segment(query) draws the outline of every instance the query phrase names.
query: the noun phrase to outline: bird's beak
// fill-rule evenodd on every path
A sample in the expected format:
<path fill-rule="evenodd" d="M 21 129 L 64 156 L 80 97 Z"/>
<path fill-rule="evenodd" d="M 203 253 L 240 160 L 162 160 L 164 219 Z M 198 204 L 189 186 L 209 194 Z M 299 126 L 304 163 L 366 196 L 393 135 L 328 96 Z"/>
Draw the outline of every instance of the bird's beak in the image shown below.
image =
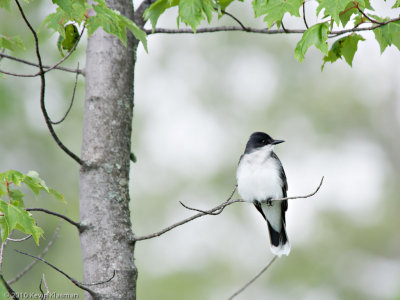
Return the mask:
<path fill-rule="evenodd" d="M 279 144 L 284 142 L 284 140 L 275 140 L 272 142 L 272 146 L 273 145 Z"/>

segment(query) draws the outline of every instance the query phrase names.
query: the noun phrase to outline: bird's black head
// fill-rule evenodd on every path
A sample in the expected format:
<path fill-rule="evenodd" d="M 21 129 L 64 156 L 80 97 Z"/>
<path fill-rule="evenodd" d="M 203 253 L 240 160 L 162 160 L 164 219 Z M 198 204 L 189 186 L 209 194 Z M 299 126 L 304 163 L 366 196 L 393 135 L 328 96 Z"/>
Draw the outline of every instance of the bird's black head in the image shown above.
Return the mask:
<path fill-rule="evenodd" d="M 283 140 L 275 140 L 267 134 L 263 132 L 254 132 L 250 137 L 248 141 L 246 146 L 245 153 L 249 153 L 253 151 L 263 147 L 267 145 L 275 145 L 284 142 Z"/>

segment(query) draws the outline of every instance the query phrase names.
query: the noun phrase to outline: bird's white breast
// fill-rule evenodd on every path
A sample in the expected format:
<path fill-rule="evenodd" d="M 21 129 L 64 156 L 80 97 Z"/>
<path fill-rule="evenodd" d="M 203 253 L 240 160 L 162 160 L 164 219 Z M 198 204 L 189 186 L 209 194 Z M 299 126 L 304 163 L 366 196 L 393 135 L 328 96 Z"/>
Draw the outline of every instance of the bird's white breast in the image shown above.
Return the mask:
<path fill-rule="evenodd" d="M 278 198 L 282 197 L 282 187 L 283 183 L 280 177 L 280 166 L 278 161 L 271 157 L 272 148 L 267 146 L 251 153 L 245 154 L 240 161 L 237 171 L 237 175 L 238 191 L 243 200 L 248 202 L 252 202 L 256 200 L 261 201 L 270 198 Z"/>

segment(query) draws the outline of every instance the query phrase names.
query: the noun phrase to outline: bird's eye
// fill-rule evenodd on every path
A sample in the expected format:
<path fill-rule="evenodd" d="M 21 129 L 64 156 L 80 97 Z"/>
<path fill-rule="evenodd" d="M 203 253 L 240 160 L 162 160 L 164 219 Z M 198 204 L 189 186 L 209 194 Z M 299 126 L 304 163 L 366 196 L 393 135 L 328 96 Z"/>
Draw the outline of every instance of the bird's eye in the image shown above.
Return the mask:
<path fill-rule="evenodd" d="M 266 142 L 266 140 L 264 139 L 261 141 L 264 145 Z"/>

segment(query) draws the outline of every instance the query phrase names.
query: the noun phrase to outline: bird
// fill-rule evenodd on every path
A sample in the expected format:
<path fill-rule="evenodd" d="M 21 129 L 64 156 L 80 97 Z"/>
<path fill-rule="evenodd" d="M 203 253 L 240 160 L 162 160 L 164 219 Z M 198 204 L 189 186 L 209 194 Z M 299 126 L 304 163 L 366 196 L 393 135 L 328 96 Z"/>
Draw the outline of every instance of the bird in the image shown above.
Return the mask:
<path fill-rule="evenodd" d="M 283 255 L 289 255 L 290 251 L 290 245 L 286 231 L 286 220 L 285 215 L 288 208 L 288 200 L 283 200 L 271 201 L 275 199 L 287 197 L 288 186 L 285 172 L 281 162 L 273 150 L 276 145 L 285 142 L 282 140 L 276 140 L 264 132 L 253 132 L 246 145 L 244 153 L 240 158 L 236 173 L 238 192 L 242 199 L 246 202 L 253 203 L 256 208 L 267 222 L 269 234 L 271 252 L 279 257 Z"/>

